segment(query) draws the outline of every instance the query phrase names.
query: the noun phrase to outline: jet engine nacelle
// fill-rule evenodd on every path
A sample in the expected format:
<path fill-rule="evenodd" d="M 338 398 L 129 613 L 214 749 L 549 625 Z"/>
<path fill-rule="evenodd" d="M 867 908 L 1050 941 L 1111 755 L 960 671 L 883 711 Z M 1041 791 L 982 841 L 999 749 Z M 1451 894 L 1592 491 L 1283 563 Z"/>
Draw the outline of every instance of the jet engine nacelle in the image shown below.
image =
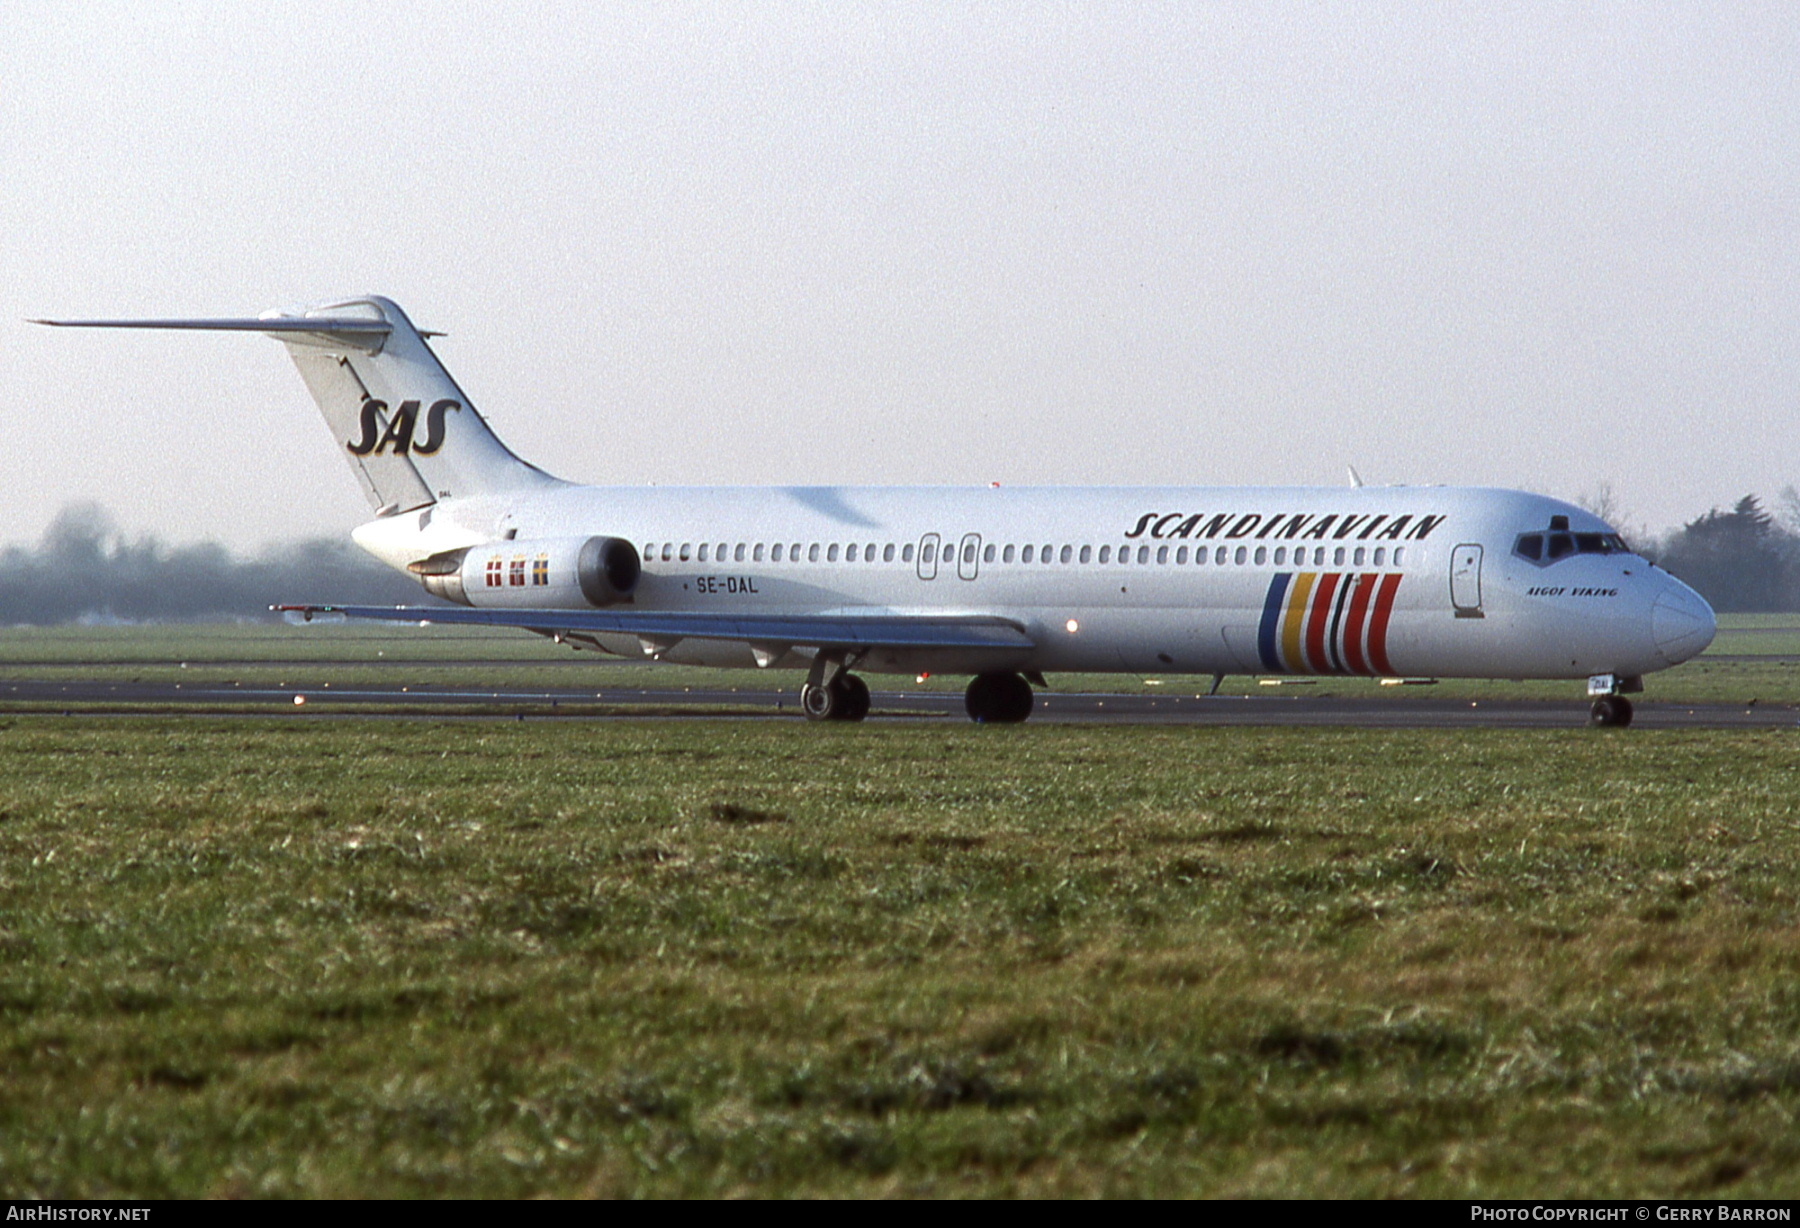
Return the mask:
<path fill-rule="evenodd" d="M 429 593 L 458 603 L 476 607 L 509 608 L 559 608 L 604 607 L 630 599 L 641 573 L 640 555 L 630 542 L 614 537 L 592 537 L 584 539 L 508 540 L 442 553 L 408 565 Z"/>

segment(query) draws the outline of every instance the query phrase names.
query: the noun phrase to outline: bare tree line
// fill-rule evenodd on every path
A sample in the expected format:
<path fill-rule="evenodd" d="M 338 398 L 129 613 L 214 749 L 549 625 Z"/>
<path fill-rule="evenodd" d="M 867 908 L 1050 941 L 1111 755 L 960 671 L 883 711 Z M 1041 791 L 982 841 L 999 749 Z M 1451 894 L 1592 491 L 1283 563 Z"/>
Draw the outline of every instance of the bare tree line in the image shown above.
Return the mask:
<path fill-rule="evenodd" d="M 1625 532 L 1633 547 L 1698 590 L 1720 612 L 1800 612 L 1800 491 L 1789 485 L 1780 494 L 1772 513 L 1755 494 L 1746 494 L 1729 510 L 1717 508 L 1659 536 L 1640 528 L 1632 532 L 1625 524 L 1628 515 L 1610 483 L 1603 483 L 1576 502 Z"/>
<path fill-rule="evenodd" d="M 82 622 L 183 622 L 267 620 L 271 602 L 325 601 L 368 604 L 434 603 L 417 584 L 376 562 L 347 542 L 319 539 L 283 545 L 252 559 L 235 558 L 219 544 L 168 545 L 151 536 L 126 539 L 107 510 L 88 502 L 63 508 L 35 547 L 0 548 L 0 625 L 43 625 Z"/>

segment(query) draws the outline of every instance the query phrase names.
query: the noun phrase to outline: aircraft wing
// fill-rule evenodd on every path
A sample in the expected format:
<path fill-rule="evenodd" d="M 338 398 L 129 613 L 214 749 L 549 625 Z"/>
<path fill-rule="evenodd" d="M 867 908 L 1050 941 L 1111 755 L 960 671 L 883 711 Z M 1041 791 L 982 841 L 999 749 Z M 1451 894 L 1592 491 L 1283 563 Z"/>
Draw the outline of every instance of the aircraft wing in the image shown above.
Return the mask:
<path fill-rule="evenodd" d="M 690 638 L 748 643 L 752 646 L 812 647 L 824 650 L 923 649 L 1029 650 L 1036 645 L 1019 624 L 996 616 L 917 614 L 719 614 L 700 612 L 647 612 L 599 610 L 487 609 L 457 607 L 381 607 L 325 605 L 290 605 L 271 608 L 306 618 L 328 615 L 399 622 L 482 625 L 520 628 L 544 634 L 575 632 L 634 635 L 665 649 L 678 640 Z"/>

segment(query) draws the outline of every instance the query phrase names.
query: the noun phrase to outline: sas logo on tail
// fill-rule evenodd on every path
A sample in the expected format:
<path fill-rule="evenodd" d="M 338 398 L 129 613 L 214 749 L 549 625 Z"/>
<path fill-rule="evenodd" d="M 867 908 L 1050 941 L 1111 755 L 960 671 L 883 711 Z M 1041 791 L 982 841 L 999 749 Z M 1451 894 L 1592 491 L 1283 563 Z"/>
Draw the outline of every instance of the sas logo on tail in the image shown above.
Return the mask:
<path fill-rule="evenodd" d="M 1387 653 L 1388 626 L 1402 576 L 1396 573 L 1279 573 L 1272 578 L 1259 627 L 1258 650 L 1263 667 L 1274 673 L 1338 673 L 1394 675 Z"/>
<path fill-rule="evenodd" d="M 445 415 L 451 411 L 459 411 L 462 407 L 458 401 L 447 399 L 435 401 L 425 412 L 426 435 L 423 441 L 413 440 L 421 403 L 417 400 L 407 400 L 391 411 L 386 402 L 372 398 L 365 398 L 360 409 L 360 440 L 345 443 L 349 451 L 356 456 L 387 453 L 391 445 L 394 454 L 403 456 L 408 454 L 431 455 L 441 449 L 445 436 Z M 386 416 L 385 428 L 381 421 Z"/>

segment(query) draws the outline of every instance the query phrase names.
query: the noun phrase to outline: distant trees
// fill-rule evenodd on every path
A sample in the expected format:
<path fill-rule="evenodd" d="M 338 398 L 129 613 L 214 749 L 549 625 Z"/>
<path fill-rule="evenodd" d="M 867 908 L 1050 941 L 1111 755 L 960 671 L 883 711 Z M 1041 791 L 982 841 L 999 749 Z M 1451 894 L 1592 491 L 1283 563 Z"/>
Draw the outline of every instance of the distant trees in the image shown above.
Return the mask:
<path fill-rule="evenodd" d="M 1755 495 L 1746 495 L 1729 512 L 1715 509 L 1668 534 L 1655 561 L 1699 591 L 1720 612 L 1800 610 L 1800 535 L 1763 509 Z M 1784 507 L 1798 503 L 1791 488 L 1783 492 Z"/>
<path fill-rule="evenodd" d="M 254 559 L 236 559 L 215 542 L 170 547 L 151 537 L 125 539 L 108 513 L 96 504 L 77 504 L 61 510 L 37 547 L 0 547 L 0 625 L 53 624 L 87 621 L 171 622 L 271 619 L 267 606 L 279 601 L 325 601 L 364 604 L 436 604 L 416 583 L 384 567 L 345 542 L 313 540 L 285 545 Z"/>

